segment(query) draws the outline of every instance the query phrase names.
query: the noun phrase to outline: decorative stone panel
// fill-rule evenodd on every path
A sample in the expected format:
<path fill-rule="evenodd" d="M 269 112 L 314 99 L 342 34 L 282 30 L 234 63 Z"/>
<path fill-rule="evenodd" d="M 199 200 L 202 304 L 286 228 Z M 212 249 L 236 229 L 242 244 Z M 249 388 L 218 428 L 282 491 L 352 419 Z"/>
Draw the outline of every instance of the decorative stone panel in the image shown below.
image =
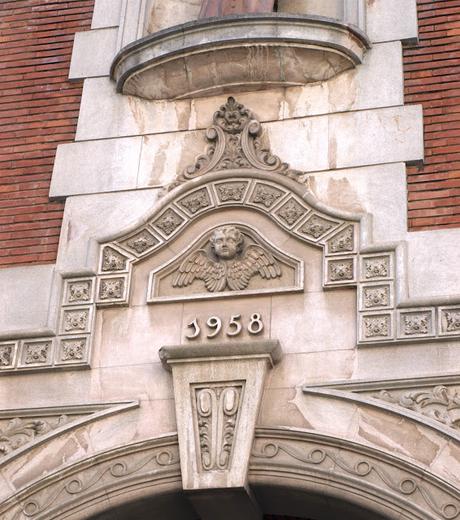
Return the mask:
<path fill-rule="evenodd" d="M 228 182 L 215 183 L 214 187 L 218 202 L 221 205 L 237 203 L 242 203 L 244 200 L 248 190 L 249 182 L 247 181 L 234 181 Z"/>
<path fill-rule="evenodd" d="M 438 325 L 439 329 L 439 334 L 448 336 L 460 334 L 460 305 L 456 306 L 448 307 L 440 307 L 438 311 L 439 321 Z"/>
<path fill-rule="evenodd" d="M 101 272 L 118 272 L 127 270 L 128 262 L 129 258 L 118 250 L 111 246 L 107 246 L 102 249 L 101 260 Z"/>
<path fill-rule="evenodd" d="M 69 279 L 65 280 L 65 288 L 64 303 L 68 305 L 75 305 L 88 304 L 93 303 L 94 299 L 94 284 L 92 279 L 77 279 Z"/>
<path fill-rule="evenodd" d="M 294 226 L 310 212 L 305 209 L 304 205 L 296 200 L 296 198 L 291 197 L 275 212 L 275 216 L 282 221 L 283 225 L 287 226 L 291 228 Z"/>
<path fill-rule="evenodd" d="M 136 256 L 140 256 L 152 251 L 161 244 L 162 240 L 161 240 L 148 229 L 144 228 L 123 240 L 119 245 L 127 249 L 132 254 Z"/>
<path fill-rule="evenodd" d="M 154 220 L 151 224 L 155 229 L 161 233 L 164 238 L 168 238 L 177 233 L 181 227 L 185 225 L 186 221 L 186 217 L 181 216 L 178 212 L 171 208 L 166 209 L 159 217 Z"/>
<path fill-rule="evenodd" d="M 356 258 L 352 257 L 335 257 L 325 259 L 324 277 L 325 275 L 324 284 L 326 286 L 331 286 L 356 285 Z"/>
<path fill-rule="evenodd" d="M 389 254 L 374 254 L 372 255 L 365 255 L 361 256 L 361 281 L 373 281 L 394 278 L 393 255 Z"/>
<path fill-rule="evenodd" d="M 20 366 L 25 367 L 32 367 L 37 366 L 46 367 L 52 365 L 52 359 L 53 339 L 45 339 L 41 340 L 25 340 L 22 342 L 21 349 Z"/>
<path fill-rule="evenodd" d="M 248 204 L 257 206 L 261 207 L 265 210 L 270 210 L 279 203 L 288 192 L 272 185 L 266 183 L 256 182 L 253 189 L 248 201 Z"/>
<path fill-rule="evenodd" d="M 360 286 L 360 291 L 361 295 L 360 300 L 360 305 L 359 310 L 366 311 L 377 309 L 381 309 L 392 308 L 394 305 L 393 283 L 376 283 L 374 284 L 364 284 Z"/>
<path fill-rule="evenodd" d="M 0 369 L 5 369 L 11 368 L 15 365 L 17 353 L 18 346 L 18 342 L 7 342 L 5 343 L 0 343 Z"/>
<path fill-rule="evenodd" d="M 405 338 L 412 338 L 429 337 L 434 335 L 435 318 L 435 310 L 431 308 L 422 309 L 416 309 L 402 310 L 398 311 L 398 337 Z"/>
<path fill-rule="evenodd" d="M 99 306 L 103 305 L 120 304 L 127 304 L 129 291 L 129 275 L 124 275 L 122 276 L 101 276 L 98 278 L 97 293 L 97 302 Z"/>
<path fill-rule="evenodd" d="M 359 328 L 359 333 L 360 341 L 365 342 L 376 342 L 392 340 L 394 336 L 394 332 L 393 313 L 364 313 L 360 315 Z"/>
<path fill-rule="evenodd" d="M 212 201 L 210 193 L 207 187 L 205 187 L 194 191 L 186 196 L 179 199 L 176 203 L 188 216 L 192 216 L 197 215 L 210 208 L 214 206 L 214 204 Z M 167 231 L 163 229 L 163 231 Z"/>
<path fill-rule="evenodd" d="M 319 240 L 333 230 L 337 228 L 341 222 L 322 217 L 320 214 L 315 213 L 310 216 L 302 225 L 297 228 L 297 233 L 305 237 L 310 240 Z"/>
<path fill-rule="evenodd" d="M 355 227 L 351 225 L 348 225 L 333 235 L 327 242 L 327 255 L 338 254 L 344 254 L 351 253 L 355 252 L 356 236 Z"/>
<path fill-rule="evenodd" d="M 77 365 L 81 363 L 87 363 L 90 349 L 89 343 L 91 339 L 91 335 L 87 335 L 83 336 L 78 336 L 60 337 L 59 340 L 60 344 L 57 353 L 57 358 L 55 362 L 56 365 L 69 365 L 67 364 Z"/>
<path fill-rule="evenodd" d="M 64 309 L 62 313 L 60 329 L 61 334 L 80 334 L 88 332 L 91 330 L 92 318 L 92 307 L 90 306 L 73 307 L 69 309 Z"/>

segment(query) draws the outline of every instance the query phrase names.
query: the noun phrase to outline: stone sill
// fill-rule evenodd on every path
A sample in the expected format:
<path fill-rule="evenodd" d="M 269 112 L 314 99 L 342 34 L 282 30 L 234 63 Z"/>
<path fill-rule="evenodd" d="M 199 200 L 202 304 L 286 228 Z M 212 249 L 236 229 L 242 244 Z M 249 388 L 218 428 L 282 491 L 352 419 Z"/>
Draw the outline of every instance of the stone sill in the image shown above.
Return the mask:
<path fill-rule="evenodd" d="M 303 85 L 313 82 L 325 81 L 361 63 L 365 52 L 370 46 L 367 36 L 357 27 L 329 18 L 279 13 L 218 17 L 190 22 L 163 30 L 125 46 L 114 58 L 111 68 L 111 77 L 116 82 L 118 92 L 148 99 L 180 99 L 234 92 Z"/>

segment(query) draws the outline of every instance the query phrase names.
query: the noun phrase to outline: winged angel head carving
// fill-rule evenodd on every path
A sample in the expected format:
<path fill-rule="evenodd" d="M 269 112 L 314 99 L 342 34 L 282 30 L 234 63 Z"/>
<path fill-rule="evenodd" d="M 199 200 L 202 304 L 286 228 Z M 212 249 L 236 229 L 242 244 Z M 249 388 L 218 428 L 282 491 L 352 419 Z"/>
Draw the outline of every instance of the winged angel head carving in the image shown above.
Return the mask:
<path fill-rule="evenodd" d="M 181 264 L 173 280 L 173 287 L 184 287 L 193 283 L 196 279 L 203 280 L 206 288 L 209 292 L 218 292 L 227 289 L 235 291 L 246 289 L 252 277 L 258 274 L 265 279 L 273 279 L 281 276 L 281 270 L 279 264 L 272 254 L 264 248 L 255 244 L 245 245 L 245 238 L 242 232 L 235 226 L 222 226 L 214 230 L 209 240 L 209 249 L 199 249 L 189 254 Z"/>

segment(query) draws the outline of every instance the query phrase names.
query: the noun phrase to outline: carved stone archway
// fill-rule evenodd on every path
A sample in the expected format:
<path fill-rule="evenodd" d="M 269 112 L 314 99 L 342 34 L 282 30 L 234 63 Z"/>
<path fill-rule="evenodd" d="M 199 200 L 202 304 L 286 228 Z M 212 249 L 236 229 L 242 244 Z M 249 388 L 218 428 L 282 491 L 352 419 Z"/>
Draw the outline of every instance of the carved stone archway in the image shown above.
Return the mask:
<path fill-rule="evenodd" d="M 443 479 L 415 463 L 374 448 L 312 431 L 278 428 L 258 428 L 250 462 L 249 481 L 263 510 L 269 513 L 308 517 L 309 512 L 320 520 L 336 517 L 330 515 L 344 504 L 360 518 L 427 520 L 454 520 L 460 517 L 459 491 Z M 0 504 L 0 515 L 3 520 L 50 520 L 104 518 L 103 513 L 124 508 L 143 500 L 164 508 L 163 513 L 175 503 L 175 513 L 181 518 L 193 520 L 196 516 L 182 494 L 177 438 L 174 434 L 133 444 L 107 451 L 69 466 L 26 485 Z M 283 504 L 275 503 L 281 492 L 287 498 Z"/>

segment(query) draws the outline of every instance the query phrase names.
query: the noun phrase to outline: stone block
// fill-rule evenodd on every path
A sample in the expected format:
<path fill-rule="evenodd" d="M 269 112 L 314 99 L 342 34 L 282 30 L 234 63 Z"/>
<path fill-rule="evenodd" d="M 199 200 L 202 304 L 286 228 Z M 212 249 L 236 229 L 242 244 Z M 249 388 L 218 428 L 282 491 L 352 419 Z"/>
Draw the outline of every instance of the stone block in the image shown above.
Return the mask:
<path fill-rule="evenodd" d="M 458 267 L 459 257 L 460 229 L 446 229 L 442 230 L 423 231 L 407 234 L 408 246 L 408 278 L 411 297 L 428 298 L 433 298 L 437 296 L 454 297 L 458 298 L 460 283 L 460 271 Z"/>
<path fill-rule="evenodd" d="M 285 353 L 312 352 L 326 350 L 353 349 L 356 341 L 356 331 L 354 326 L 355 302 L 356 296 L 354 290 L 339 290 L 332 292 L 309 293 L 302 295 L 272 296 L 271 337 L 282 340 Z M 286 323 L 291 323 L 288 329 Z"/>
<path fill-rule="evenodd" d="M 416 0 L 367 0 L 367 34 L 373 43 L 388 41 L 400 40 L 404 43 L 411 44 L 417 43 L 418 35 L 417 4 Z"/>
<path fill-rule="evenodd" d="M 374 242 L 403 240 L 407 232 L 407 218 L 406 171 L 404 163 L 389 164 L 324 172 L 309 175 L 308 178 L 311 190 L 320 201 L 331 207 L 355 213 L 371 213 L 373 217 L 372 221 Z"/>
<path fill-rule="evenodd" d="M 402 105 L 404 101 L 403 84 L 402 55 L 400 42 L 390 42 L 374 45 L 365 55 L 363 63 L 358 67 L 347 71 L 325 82 L 298 87 L 287 88 L 285 92 L 285 110 L 281 118 L 300 117 L 330 113 Z M 260 101 L 255 100 L 252 105 L 247 105 L 255 108 L 263 99 L 259 93 Z M 269 96 L 268 92 L 265 97 Z"/>
<path fill-rule="evenodd" d="M 95 0 L 91 29 L 98 29 L 118 26 L 120 22 L 121 11 L 122 9 L 123 0 Z"/>
<path fill-rule="evenodd" d="M 115 233 L 140 219 L 151 210 L 156 201 L 157 190 L 141 190 L 136 192 L 131 191 L 74 197 L 70 197 L 67 201 L 64 214 L 62 238 L 57 259 L 57 268 L 64 272 L 71 272 L 86 269 L 97 270 L 98 252 L 90 250 L 91 240 L 101 240 L 111 234 Z"/>
<path fill-rule="evenodd" d="M 36 265 L 30 266 L 5 268 L 0 270 L 0 284 L 2 288 L 0 311 L 0 332 L 12 332 L 32 328 L 42 328 L 47 326 L 48 320 L 48 303 L 50 299 L 53 279 L 55 272 L 54 265 Z"/>
<path fill-rule="evenodd" d="M 141 136 L 128 138 L 80 142 L 59 145 L 57 150 L 50 190 L 50 197 L 65 197 L 71 195 L 106 192 L 136 188 L 137 173 L 142 141 Z"/>
<path fill-rule="evenodd" d="M 80 79 L 99 76 L 109 76 L 111 62 L 115 55 L 117 42 L 118 28 L 106 28 L 76 33 L 70 66 L 69 79 Z"/>
<path fill-rule="evenodd" d="M 82 140 L 170 132 L 188 129 L 190 117 L 190 101 L 169 102 L 165 101 L 147 101 L 134 96 L 124 95 L 116 93 L 115 85 L 108 77 L 87 79 L 84 84 L 81 106 L 77 129 L 76 140 Z M 209 121 L 212 116 L 212 108 L 207 114 Z"/>

